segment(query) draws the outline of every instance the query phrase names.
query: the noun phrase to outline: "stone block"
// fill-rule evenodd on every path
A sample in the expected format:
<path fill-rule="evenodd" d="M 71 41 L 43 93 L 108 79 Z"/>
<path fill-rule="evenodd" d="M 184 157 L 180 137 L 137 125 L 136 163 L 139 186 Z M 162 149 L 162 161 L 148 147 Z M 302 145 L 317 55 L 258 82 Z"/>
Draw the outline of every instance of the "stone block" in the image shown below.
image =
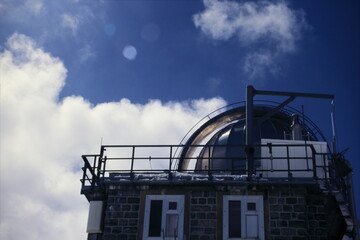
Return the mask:
<path fill-rule="evenodd" d="M 275 198 L 271 197 L 270 199 L 269 197 L 269 204 L 277 204 L 277 198 Z"/>
<path fill-rule="evenodd" d="M 291 197 L 290 197 L 286 199 L 286 203 L 289 204 L 296 204 L 297 202 L 297 198 Z"/>
<path fill-rule="evenodd" d="M 294 207 L 294 211 L 297 212 L 305 212 L 306 210 L 306 206 L 302 205 L 295 205 Z"/>
<path fill-rule="evenodd" d="M 286 212 L 292 212 L 293 210 L 293 206 L 291 205 L 283 205 L 283 211 Z"/>
<path fill-rule="evenodd" d="M 126 219 L 121 219 L 118 221 L 118 225 L 121 226 L 128 226 L 128 220 Z"/>
<path fill-rule="evenodd" d="M 129 226 L 137 226 L 138 224 L 138 220 L 136 219 L 130 219 L 129 222 Z"/>
<path fill-rule="evenodd" d="M 201 204 L 206 204 L 206 198 L 199 198 L 198 203 Z"/>
<path fill-rule="evenodd" d="M 270 207 L 270 211 L 278 212 L 282 211 L 282 205 L 271 205 Z"/>
<path fill-rule="evenodd" d="M 288 227 L 288 222 L 283 220 L 278 220 L 276 226 L 281 227 Z"/>
<path fill-rule="evenodd" d="M 137 204 L 133 204 L 131 210 L 134 211 L 139 211 L 139 205 Z"/>
<path fill-rule="evenodd" d="M 214 228 L 205 228 L 205 234 L 215 234 L 216 233 L 216 229 Z"/>
<path fill-rule="evenodd" d="M 204 212 L 211 211 L 211 207 L 207 205 L 195 205 L 191 206 L 191 211 L 197 211 Z"/>
<path fill-rule="evenodd" d="M 113 227 L 112 229 L 112 233 L 115 234 L 117 234 L 122 233 L 122 228 L 120 227 Z"/>
<path fill-rule="evenodd" d="M 301 235 L 307 235 L 308 234 L 306 229 L 298 229 L 297 231 L 297 235 L 303 236 Z"/>
<path fill-rule="evenodd" d="M 279 213 L 270 213 L 270 219 L 279 219 Z"/>
<path fill-rule="evenodd" d="M 140 203 L 140 198 L 136 197 L 129 197 L 128 199 L 128 203 Z"/>
<path fill-rule="evenodd" d="M 125 204 L 127 205 L 122 205 L 121 207 L 121 211 L 129 211 L 131 209 L 131 205 Z"/>
<path fill-rule="evenodd" d="M 306 226 L 305 221 L 289 221 L 289 227 L 300 228 L 305 228 Z"/>
<path fill-rule="evenodd" d="M 195 235 L 191 235 L 193 236 L 190 236 L 190 240 L 199 240 L 199 236 Z"/>
<path fill-rule="evenodd" d="M 125 212 L 125 216 L 124 214 L 125 218 L 138 218 L 138 213 L 136 212 Z"/>
<path fill-rule="evenodd" d="M 315 214 L 315 219 L 318 220 L 325 220 L 326 218 L 325 214 Z"/>
<path fill-rule="evenodd" d="M 289 213 L 280 213 L 280 218 L 283 219 L 287 219 L 285 220 L 290 219 L 291 219 L 291 214 Z"/>
<path fill-rule="evenodd" d="M 117 226 L 118 224 L 118 219 L 114 219 L 110 218 L 112 219 L 106 219 L 105 221 L 105 225 L 108 226 Z"/>
<path fill-rule="evenodd" d="M 127 201 L 126 197 L 117 197 L 115 200 L 116 203 L 126 203 L 126 199 Z"/>
<path fill-rule="evenodd" d="M 271 229 L 271 235 L 280 235 L 280 229 L 276 228 L 272 228 L 274 229 Z"/>
<path fill-rule="evenodd" d="M 190 222 L 191 226 L 197 227 L 198 225 L 199 227 L 199 224 L 198 220 L 191 220 Z"/>
<path fill-rule="evenodd" d="M 123 233 L 137 233 L 137 227 L 126 227 L 124 228 L 123 229 Z"/>
<path fill-rule="evenodd" d="M 201 191 L 193 191 L 191 194 L 192 197 L 203 197 L 203 192 Z"/>

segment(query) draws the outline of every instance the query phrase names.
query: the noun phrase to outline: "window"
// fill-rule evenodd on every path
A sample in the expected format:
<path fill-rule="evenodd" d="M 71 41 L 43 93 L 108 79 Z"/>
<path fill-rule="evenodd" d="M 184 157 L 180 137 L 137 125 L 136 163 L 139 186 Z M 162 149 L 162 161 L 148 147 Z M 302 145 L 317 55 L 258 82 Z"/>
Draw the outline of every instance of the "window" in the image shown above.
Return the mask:
<path fill-rule="evenodd" d="M 175 239 L 182 240 L 183 238 L 184 200 L 184 195 L 147 195 L 146 198 L 144 220 L 144 226 L 143 239 L 154 240 L 169 240 Z"/>
<path fill-rule="evenodd" d="M 229 195 L 225 195 L 223 199 L 223 240 L 252 239 L 257 239 L 264 240 L 264 224 L 263 201 L 263 196 L 247 196 Z"/>

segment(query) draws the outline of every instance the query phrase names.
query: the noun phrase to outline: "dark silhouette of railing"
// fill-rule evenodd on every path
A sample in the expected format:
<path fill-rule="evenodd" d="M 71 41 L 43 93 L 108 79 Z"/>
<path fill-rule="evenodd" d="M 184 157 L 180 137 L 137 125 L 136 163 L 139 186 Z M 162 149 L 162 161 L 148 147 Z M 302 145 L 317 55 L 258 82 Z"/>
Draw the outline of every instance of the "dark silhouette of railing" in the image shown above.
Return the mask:
<path fill-rule="evenodd" d="M 104 180 L 111 181 L 121 180 L 136 181 L 140 179 L 135 177 L 138 175 L 152 177 L 161 174 L 167 178 L 161 180 L 175 181 L 174 176 L 179 176 L 180 172 L 176 165 L 180 157 L 174 155 L 174 149 L 182 149 L 185 145 L 103 145 L 100 150 L 100 154 L 82 155 L 84 163 L 83 172 L 83 176 L 81 180 L 82 186 L 82 191 L 93 190 L 99 187 Z M 320 183 L 324 186 L 336 185 L 336 174 L 334 170 L 332 154 L 317 152 L 313 144 L 266 144 L 255 146 L 256 151 L 254 160 L 256 168 L 255 174 L 250 179 L 247 175 L 246 181 L 265 180 L 269 182 L 276 181 L 286 181 L 290 183 L 300 181 L 300 179 Z M 213 181 L 213 175 L 229 175 L 245 177 L 247 170 L 247 166 L 242 169 L 238 169 L 226 167 L 221 168 L 217 167 L 213 164 L 217 161 L 241 161 L 246 162 L 245 152 L 242 156 L 230 157 L 219 157 L 211 156 L 211 154 L 207 157 L 202 156 L 202 160 L 207 162 L 207 169 L 195 169 L 196 161 L 199 160 L 198 154 L 188 159 L 193 166 L 181 171 L 182 176 L 194 174 L 202 174 L 206 180 Z M 240 148 L 245 149 L 245 145 L 194 145 L 189 146 L 197 149 L 197 154 L 206 147 L 210 149 L 215 147 L 220 148 Z M 117 176 L 120 178 L 113 178 Z"/>

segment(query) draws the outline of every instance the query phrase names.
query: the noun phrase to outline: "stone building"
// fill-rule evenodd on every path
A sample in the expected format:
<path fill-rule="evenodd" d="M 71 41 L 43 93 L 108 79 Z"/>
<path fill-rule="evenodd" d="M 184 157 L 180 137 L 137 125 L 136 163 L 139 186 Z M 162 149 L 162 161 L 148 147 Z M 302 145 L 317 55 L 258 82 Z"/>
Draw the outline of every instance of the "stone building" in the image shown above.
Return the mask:
<path fill-rule="evenodd" d="M 155 240 L 173 239 L 184 240 L 246 239 L 273 240 L 291 239 L 296 240 L 314 239 L 315 240 L 357 238 L 357 224 L 351 179 L 352 169 L 341 153 L 336 153 L 334 148 L 329 147 L 319 128 L 306 115 L 285 106 L 297 97 L 327 98 L 332 99 L 332 95 L 260 91 L 248 85 L 246 102 L 216 111 L 191 132 L 181 145 L 128 146 L 114 145 L 101 146 L 100 154 L 82 156 L 84 163 L 81 193 L 85 195 L 90 204 L 87 232 L 90 240 L 144 239 Z M 289 98 L 279 105 L 269 104 L 254 104 L 254 95 L 271 95 L 288 96 Z"/>

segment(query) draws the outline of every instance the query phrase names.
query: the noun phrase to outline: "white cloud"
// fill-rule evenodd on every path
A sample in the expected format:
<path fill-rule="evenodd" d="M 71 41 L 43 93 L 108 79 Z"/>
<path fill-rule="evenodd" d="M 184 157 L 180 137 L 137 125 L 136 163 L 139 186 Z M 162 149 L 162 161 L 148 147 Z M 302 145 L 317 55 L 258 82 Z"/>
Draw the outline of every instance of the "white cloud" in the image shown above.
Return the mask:
<path fill-rule="evenodd" d="M 209 0 L 204 0 L 205 10 L 193 16 L 193 20 L 196 27 L 200 28 L 204 34 L 215 40 L 228 40 L 233 37 L 237 37 L 238 41 L 244 46 L 249 46 L 254 47 L 260 44 L 272 53 L 267 55 L 267 57 L 274 56 L 270 61 L 276 61 L 280 54 L 290 53 L 296 50 L 296 42 L 300 39 L 302 29 L 307 27 L 304 17 L 303 11 L 296 11 L 291 9 L 285 1 L 269 2 L 271 1 L 248 2 L 244 2 Z M 254 59 L 254 55 L 265 55 L 259 51 L 255 53 L 251 53 L 246 58 Z M 260 68 L 265 68 L 269 66 L 267 60 L 263 58 L 264 65 Z M 261 62 L 256 64 L 260 66 Z"/>
<path fill-rule="evenodd" d="M 20 34 L 15 34 L 9 38 L 4 50 L 0 55 L 1 105 L 0 129 L 1 133 L 0 170 L 0 239 L 27 239 L 31 240 L 44 239 L 86 239 L 85 230 L 87 218 L 87 200 L 79 194 L 82 162 L 80 155 L 98 152 L 100 138 L 106 144 L 177 144 L 190 127 L 204 115 L 225 104 L 222 99 L 196 100 L 188 102 L 175 102 L 163 103 L 158 100 L 153 100 L 144 105 L 134 104 L 125 98 L 119 101 L 93 105 L 81 97 L 71 96 L 59 102 L 58 95 L 65 83 L 66 70 L 62 62 L 40 48 L 29 38 Z"/>
<path fill-rule="evenodd" d="M 267 73 L 276 73 L 279 71 L 279 67 L 275 61 L 276 57 L 269 51 L 265 50 L 261 50 L 257 51 L 247 55 L 244 59 L 244 61 L 243 70 L 249 75 L 250 79 L 260 78 L 264 77 Z"/>
<path fill-rule="evenodd" d="M 25 6 L 28 11 L 37 16 L 38 15 L 44 10 L 44 6 L 42 0 L 28 0 L 25 2 Z"/>
<path fill-rule="evenodd" d="M 95 58 L 96 57 L 96 53 L 94 51 L 93 47 L 89 44 L 85 44 L 83 48 L 81 48 L 78 52 L 78 58 L 81 63 L 88 61 Z"/>
<path fill-rule="evenodd" d="M 78 29 L 80 24 L 80 20 L 77 16 L 65 13 L 66 14 L 62 14 L 61 19 L 61 25 L 65 28 L 70 28 L 74 35 L 75 35 Z"/>

